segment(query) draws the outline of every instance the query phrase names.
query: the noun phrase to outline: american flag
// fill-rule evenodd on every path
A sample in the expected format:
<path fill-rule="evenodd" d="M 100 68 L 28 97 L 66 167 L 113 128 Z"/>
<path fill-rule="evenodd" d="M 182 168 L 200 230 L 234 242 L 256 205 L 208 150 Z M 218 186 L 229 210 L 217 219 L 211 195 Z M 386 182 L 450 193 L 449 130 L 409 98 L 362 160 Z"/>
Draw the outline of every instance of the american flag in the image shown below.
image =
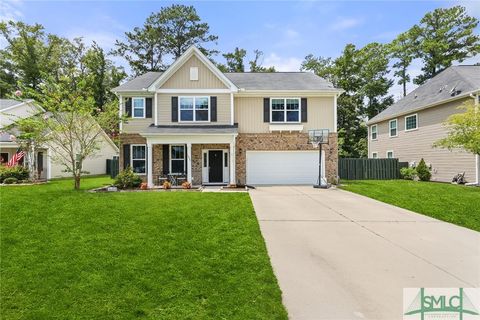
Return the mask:
<path fill-rule="evenodd" d="M 26 152 L 22 151 L 18 150 L 7 163 L 6 166 L 8 167 L 12 167 L 18 164 L 19 161 L 24 157 L 25 153 Z"/>

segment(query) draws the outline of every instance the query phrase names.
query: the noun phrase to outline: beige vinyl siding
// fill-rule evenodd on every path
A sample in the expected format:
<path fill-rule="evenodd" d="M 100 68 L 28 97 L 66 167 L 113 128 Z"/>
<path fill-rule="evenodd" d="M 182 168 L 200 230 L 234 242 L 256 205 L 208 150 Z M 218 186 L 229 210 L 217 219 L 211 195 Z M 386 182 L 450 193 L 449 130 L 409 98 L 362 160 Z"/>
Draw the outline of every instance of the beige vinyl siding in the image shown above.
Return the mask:
<path fill-rule="evenodd" d="M 434 142 L 444 137 L 447 133 L 447 129 L 443 126 L 443 122 L 452 114 L 460 112 L 456 107 L 466 100 L 461 100 L 448 103 L 435 107 L 412 113 L 417 115 L 418 129 L 411 131 L 405 132 L 405 118 L 408 114 L 397 117 L 398 121 L 398 137 L 389 137 L 389 122 L 392 118 L 377 124 L 377 140 L 372 142 L 369 129 L 369 157 L 372 157 L 372 152 L 378 152 L 378 158 L 386 158 L 386 152 L 390 150 L 394 151 L 394 157 L 401 161 L 414 162 L 418 163 L 423 157 L 427 164 L 432 164 L 432 180 L 439 181 L 450 182 L 453 176 L 457 173 L 465 171 L 468 182 L 475 182 L 475 156 L 462 150 L 458 150 L 450 151 L 446 149 L 434 148 L 432 146 Z"/>
<path fill-rule="evenodd" d="M 160 125 L 193 125 L 191 124 L 200 125 L 227 125 L 231 124 L 231 111 L 230 94 L 204 93 L 206 94 L 183 94 L 179 95 L 165 94 L 157 94 L 157 101 L 158 123 Z M 171 102 L 172 96 L 178 96 L 176 97 L 185 96 L 213 96 L 217 97 L 217 122 L 171 122 L 172 117 L 171 114 L 172 109 Z"/>
<path fill-rule="evenodd" d="M 122 126 L 122 132 L 127 133 L 136 133 L 145 132 L 146 128 L 152 124 L 154 123 L 154 118 L 147 118 L 143 119 L 129 118 L 128 121 L 123 123 Z"/>
<path fill-rule="evenodd" d="M 125 133 L 137 133 L 144 132 L 148 126 L 149 126 L 154 123 L 154 115 L 153 117 L 154 109 L 153 102 L 154 100 L 152 95 L 148 96 L 137 95 L 133 95 L 131 96 L 123 96 L 122 98 L 124 99 L 128 97 L 151 97 L 152 99 L 152 118 L 128 118 L 126 122 L 123 122 L 122 127 L 122 132 Z M 122 108 L 122 114 L 126 114 L 125 103 L 123 103 Z M 133 108 L 132 111 L 133 113 Z"/>
<path fill-rule="evenodd" d="M 263 97 L 237 97 L 234 99 L 235 107 L 235 123 L 238 123 L 239 128 L 238 129 L 239 133 L 268 133 L 270 124 L 263 121 Z M 328 129 L 333 132 L 334 128 L 334 97 L 307 97 L 307 106 L 308 115 L 306 123 L 302 123 L 304 132 L 313 129 Z"/>
<path fill-rule="evenodd" d="M 201 61 L 194 55 L 189 59 L 161 86 L 161 89 L 225 89 L 226 87 L 224 83 Z M 198 67 L 198 80 L 194 81 L 190 80 L 190 67 Z"/>

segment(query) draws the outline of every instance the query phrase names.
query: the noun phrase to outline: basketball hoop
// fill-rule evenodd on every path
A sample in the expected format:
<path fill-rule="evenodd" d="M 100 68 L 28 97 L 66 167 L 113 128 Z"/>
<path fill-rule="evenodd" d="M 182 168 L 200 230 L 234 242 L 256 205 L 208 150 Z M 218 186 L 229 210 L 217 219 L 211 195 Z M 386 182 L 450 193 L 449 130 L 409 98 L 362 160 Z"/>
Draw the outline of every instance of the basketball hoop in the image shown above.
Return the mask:
<path fill-rule="evenodd" d="M 319 148 L 317 147 L 321 144 L 328 144 L 329 133 L 329 129 L 317 129 L 313 130 L 309 130 L 308 135 L 309 133 L 309 143 L 311 143 L 314 148 Z"/>
<path fill-rule="evenodd" d="M 315 184 L 313 188 L 328 188 L 329 186 L 325 178 L 323 178 L 322 169 L 322 144 L 328 144 L 329 134 L 329 129 L 316 129 L 314 130 L 309 130 L 308 135 L 308 141 L 312 144 L 313 148 L 319 148 L 319 175 L 316 186 Z"/>

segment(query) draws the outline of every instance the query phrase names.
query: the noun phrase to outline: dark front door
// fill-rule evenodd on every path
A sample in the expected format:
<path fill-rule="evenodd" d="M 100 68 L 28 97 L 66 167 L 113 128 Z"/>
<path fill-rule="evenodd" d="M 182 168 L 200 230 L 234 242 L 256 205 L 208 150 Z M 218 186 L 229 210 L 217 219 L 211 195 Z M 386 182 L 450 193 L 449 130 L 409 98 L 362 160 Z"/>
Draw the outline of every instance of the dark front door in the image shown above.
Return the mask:
<path fill-rule="evenodd" d="M 209 151 L 209 183 L 219 183 L 223 182 L 223 165 L 222 167 L 223 162 L 222 161 L 223 151 Z"/>

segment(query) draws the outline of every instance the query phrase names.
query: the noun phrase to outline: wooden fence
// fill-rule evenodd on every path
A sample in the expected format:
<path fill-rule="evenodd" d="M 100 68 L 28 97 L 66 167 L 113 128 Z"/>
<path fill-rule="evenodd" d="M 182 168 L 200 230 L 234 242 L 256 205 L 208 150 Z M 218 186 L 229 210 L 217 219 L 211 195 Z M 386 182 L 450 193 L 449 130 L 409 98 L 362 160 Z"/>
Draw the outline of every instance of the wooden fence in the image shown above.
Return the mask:
<path fill-rule="evenodd" d="M 106 162 L 106 173 L 113 179 L 118 175 L 119 171 L 119 158 L 117 157 L 113 157 L 113 159 L 107 159 Z"/>
<path fill-rule="evenodd" d="M 341 158 L 339 159 L 338 168 L 340 179 L 355 180 L 363 180 L 372 179 L 379 180 L 400 179 L 400 169 L 403 167 L 408 167 L 408 162 L 399 162 L 398 159 L 385 159 Z"/>

